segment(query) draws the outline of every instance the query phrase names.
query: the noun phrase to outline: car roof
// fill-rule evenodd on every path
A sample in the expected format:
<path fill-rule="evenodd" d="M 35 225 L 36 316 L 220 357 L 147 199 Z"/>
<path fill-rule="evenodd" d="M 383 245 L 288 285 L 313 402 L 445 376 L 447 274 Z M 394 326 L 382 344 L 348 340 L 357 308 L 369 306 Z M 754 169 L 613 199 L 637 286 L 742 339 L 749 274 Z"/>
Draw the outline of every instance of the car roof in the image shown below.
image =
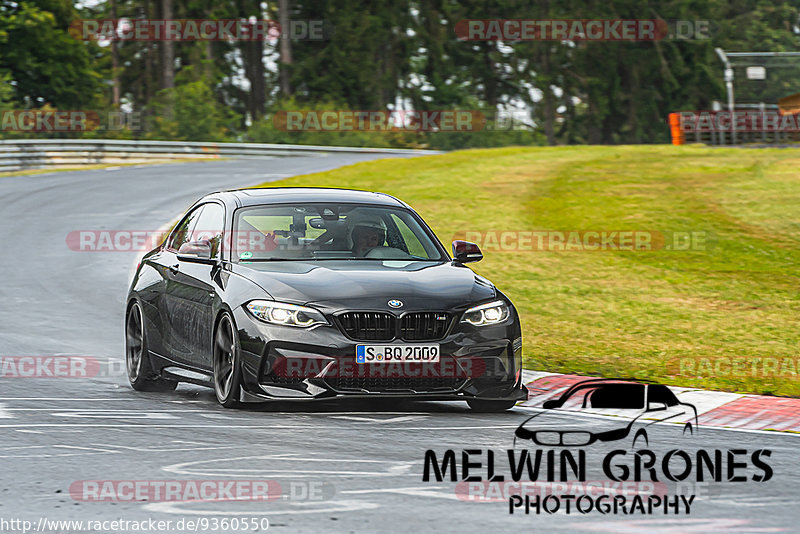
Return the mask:
<path fill-rule="evenodd" d="M 388 194 L 382 193 L 348 189 L 309 187 L 270 187 L 231 190 L 219 193 L 220 196 L 232 196 L 240 206 L 249 206 L 276 203 L 298 202 L 323 203 L 331 202 L 338 203 L 358 203 L 380 205 L 395 207 L 408 207 L 405 203 Z"/>

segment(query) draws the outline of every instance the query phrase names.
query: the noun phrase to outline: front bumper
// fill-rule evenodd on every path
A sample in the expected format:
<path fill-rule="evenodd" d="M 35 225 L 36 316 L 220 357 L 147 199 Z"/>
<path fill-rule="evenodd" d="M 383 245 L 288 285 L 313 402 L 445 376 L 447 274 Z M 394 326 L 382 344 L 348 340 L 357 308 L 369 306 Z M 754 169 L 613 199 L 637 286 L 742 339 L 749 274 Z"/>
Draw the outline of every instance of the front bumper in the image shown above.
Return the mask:
<path fill-rule="evenodd" d="M 384 397 L 435 400 L 465 400 L 475 398 L 487 400 L 526 400 L 528 390 L 522 385 L 521 368 L 522 353 L 519 323 L 515 313 L 500 325 L 476 327 L 457 323 L 442 340 L 408 343 L 423 345 L 438 344 L 440 348 L 440 364 L 399 363 L 383 364 L 355 364 L 356 345 L 371 343 L 349 340 L 334 324 L 307 329 L 270 325 L 257 320 L 241 307 L 233 312 L 241 343 L 243 390 L 242 400 L 309 400 L 342 397 Z"/>

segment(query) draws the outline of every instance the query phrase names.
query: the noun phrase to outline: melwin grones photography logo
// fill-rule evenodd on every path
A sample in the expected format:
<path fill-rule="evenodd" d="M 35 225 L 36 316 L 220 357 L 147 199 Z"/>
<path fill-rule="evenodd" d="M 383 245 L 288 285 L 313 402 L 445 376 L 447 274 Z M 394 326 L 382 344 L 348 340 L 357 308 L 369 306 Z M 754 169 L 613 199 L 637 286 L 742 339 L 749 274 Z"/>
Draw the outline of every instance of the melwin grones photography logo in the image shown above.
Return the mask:
<path fill-rule="evenodd" d="M 666 385 L 618 379 L 591 379 L 578 382 L 545 402 L 516 427 L 512 440 L 512 448 L 505 450 L 466 447 L 461 450 L 425 451 L 422 476 L 422 482 L 454 482 L 457 499 L 476 502 L 506 502 L 508 514 L 541 514 L 690 515 L 698 493 L 728 483 L 766 483 L 775 473 L 769 462 L 772 453 L 770 449 L 702 448 L 697 411 L 694 405 L 681 401 Z"/>

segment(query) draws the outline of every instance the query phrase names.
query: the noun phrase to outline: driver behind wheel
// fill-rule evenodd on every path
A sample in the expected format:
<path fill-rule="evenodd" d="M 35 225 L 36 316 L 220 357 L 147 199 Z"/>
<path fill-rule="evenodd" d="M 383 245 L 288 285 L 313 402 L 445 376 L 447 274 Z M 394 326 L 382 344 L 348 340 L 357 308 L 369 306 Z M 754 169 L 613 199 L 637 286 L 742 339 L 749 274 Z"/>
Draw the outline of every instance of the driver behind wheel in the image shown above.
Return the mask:
<path fill-rule="evenodd" d="M 352 245 L 352 251 L 356 257 L 366 257 L 367 253 L 374 248 L 383 246 L 386 238 L 386 228 L 384 223 L 379 217 L 362 217 L 353 221 L 350 225 L 350 238 Z"/>

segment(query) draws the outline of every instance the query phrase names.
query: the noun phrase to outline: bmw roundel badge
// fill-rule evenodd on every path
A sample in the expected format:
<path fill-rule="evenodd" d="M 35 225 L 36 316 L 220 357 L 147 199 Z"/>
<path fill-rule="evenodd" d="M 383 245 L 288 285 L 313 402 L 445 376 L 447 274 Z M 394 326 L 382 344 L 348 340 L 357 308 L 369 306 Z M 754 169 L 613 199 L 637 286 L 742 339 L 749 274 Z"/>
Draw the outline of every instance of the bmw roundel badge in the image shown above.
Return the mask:
<path fill-rule="evenodd" d="M 395 299 L 393 299 L 388 301 L 388 305 L 393 308 L 399 308 L 403 306 L 403 302 L 399 300 Z"/>

